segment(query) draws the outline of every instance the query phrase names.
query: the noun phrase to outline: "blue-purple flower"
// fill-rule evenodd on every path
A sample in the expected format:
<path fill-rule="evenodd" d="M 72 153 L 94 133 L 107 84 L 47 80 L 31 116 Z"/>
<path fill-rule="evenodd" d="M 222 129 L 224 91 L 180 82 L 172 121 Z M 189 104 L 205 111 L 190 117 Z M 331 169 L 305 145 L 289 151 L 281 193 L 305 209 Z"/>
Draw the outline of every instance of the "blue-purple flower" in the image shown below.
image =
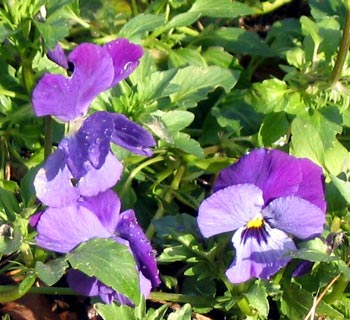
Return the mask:
<path fill-rule="evenodd" d="M 210 237 L 221 233 L 234 231 L 232 241 L 236 251 L 234 260 L 226 272 L 226 276 L 233 283 L 238 283 L 246 281 L 254 277 L 268 279 L 287 264 L 290 260 L 287 253 L 297 249 L 293 238 L 305 240 L 318 236 L 322 232 L 325 219 L 326 203 L 324 197 L 324 179 L 321 168 L 307 159 L 299 159 L 278 150 L 257 149 L 242 158 L 235 164 L 221 171 L 214 187 L 214 193 L 200 204 L 198 219 L 199 228 L 205 237 Z"/>
<path fill-rule="evenodd" d="M 150 242 L 146 237 L 142 229 L 138 224 L 133 210 L 128 210 L 120 213 L 121 205 L 118 196 L 112 190 L 108 190 L 93 197 L 83 197 L 73 204 L 69 206 L 60 208 L 49 208 L 37 218 L 36 227 L 38 234 L 35 240 L 39 246 L 49 250 L 61 253 L 68 253 L 82 243 L 96 237 L 103 238 L 110 238 L 121 244 L 128 246 L 134 256 L 139 273 L 140 285 L 141 291 L 146 298 L 153 287 L 157 287 L 160 283 L 155 257 Z M 106 303 L 110 303 L 115 300 L 122 304 L 126 304 L 131 305 L 132 303 L 127 297 L 100 282 L 98 279 L 88 276 L 77 270 L 69 270 L 67 280 L 71 288 L 77 292 L 87 296 L 99 296 Z"/>
<path fill-rule="evenodd" d="M 86 114 L 91 103 L 100 93 L 116 85 L 116 84 L 130 75 L 138 65 L 143 53 L 142 47 L 132 43 L 126 39 L 121 38 L 100 46 L 89 43 L 84 43 L 77 46 L 66 58 L 61 47 L 58 46 L 49 53 L 49 57 L 58 64 L 66 69 L 68 69 L 73 72 L 69 78 L 58 74 L 45 74 L 34 89 L 32 97 L 33 107 L 37 116 L 51 115 L 63 121 L 71 121 L 81 117 Z"/>
<path fill-rule="evenodd" d="M 105 112 L 96 112 L 85 120 L 80 128 L 74 133 L 64 138 L 60 143 L 57 149 L 48 159 L 44 165 L 38 172 L 35 178 L 34 183 L 37 197 L 47 206 L 58 207 L 63 207 L 75 202 L 81 196 L 93 196 L 114 186 L 120 178 L 123 168 L 120 162 L 112 153 L 110 147 L 111 142 L 123 147 L 134 153 L 141 155 L 148 156 L 152 155 L 151 147 L 155 145 L 153 137 L 143 128 L 137 124 L 129 120 L 126 116 L 120 114 Z"/>

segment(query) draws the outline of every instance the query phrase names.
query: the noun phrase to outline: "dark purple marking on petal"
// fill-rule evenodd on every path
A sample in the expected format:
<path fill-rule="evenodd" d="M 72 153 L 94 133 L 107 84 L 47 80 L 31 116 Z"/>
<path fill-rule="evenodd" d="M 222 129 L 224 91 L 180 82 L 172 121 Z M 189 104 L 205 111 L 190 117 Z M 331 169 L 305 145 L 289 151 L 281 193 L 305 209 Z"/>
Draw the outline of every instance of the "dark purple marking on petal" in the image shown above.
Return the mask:
<path fill-rule="evenodd" d="M 242 234 L 245 228 L 244 226 L 237 230 L 232 239 L 233 244 L 236 250 L 236 255 L 233 262 L 226 272 L 226 275 L 232 283 L 241 283 L 255 277 L 264 279 L 268 279 L 286 265 L 291 259 L 290 257 L 283 256 L 289 252 L 296 250 L 295 244 L 284 232 L 277 229 L 272 229 L 266 223 L 266 229 L 267 241 L 258 241 L 255 237 L 253 233 L 242 242 Z"/>
<path fill-rule="evenodd" d="M 36 241 L 39 246 L 56 252 L 65 253 L 69 252 L 81 243 L 95 237 L 107 238 L 111 235 L 102 224 L 94 213 L 84 207 L 80 207 L 77 205 L 71 205 L 73 206 L 58 208 L 48 208 L 42 215 L 37 225 L 37 234 Z"/>
<path fill-rule="evenodd" d="M 250 184 L 242 184 L 238 185 L 230 186 L 214 193 L 202 202 L 199 208 L 197 221 L 201 232 L 205 237 L 208 237 L 226 232 L 235 230 L 245 225 L 250 220 L 257 216 L 260 212 L 264 204 L 262 196 L 262 191 L 254 185 Z"/>
<path fill-rule="evenodd" d="M 67 69 L 69 68 L 68 63 L 68 61 L 63 49 L 62 48 L 59 43 L 57 43 L 54 49 L 48 50 L 47 55 L 49 59 L 65 69 Z"/>
<path fill-rule="evenodd" d="M 155 146 L 156 143 L 152 135 L 146 130 L 142 127 L 136 123 L 130 120 L 125 116 L 121 114 L 111 114 L 114 124 L 114 132 L 111 141 L 116 144 L 134 153 L 147 156 L 151 156 L 152 152 L 151 148 Z"/>
<path fill-rule="evenodd" d="M 137 222 L 135 214 L 133 210 L 127 210 L 120 214 L 120 219 L 116 229 L 117 234 L 124 239 L 128 240 L 130 247 L 134 255 L 140 270 L 144 275 L 147 278 L 151 281 L 153 287 L 157 287 L 160 283 L 157 265 L 154 253 L 150 242 L 147 238 L 142 229 Z"/>
<path fill-rule="evenodd" d="M 114 233 L 119 219 L 119 215 L 121 206 L 121 203 L 119 198 L 115 192 L 109 189 L 109 190 L 100 193 L 93 197 L 85 197 L 80 201 L 80 205 L 88 209 L 96 215 L 105 228 L 109 231 L 111 236 Z"/>
<path fill-rule="evenodd" d="M 114 71 L 114 77 L 111 86 L 115 86 L 119 82 L 123 80 L 129 76 L 135 69 L 138 66 L 140 58 L 143 56 L 143 50 L 141 46 L 134 44 L 123 38 L 121 38 L 110 42 L 104 45 L 111 57 L 113 61 Z"/>
<path fill-rule="evenodd" d="M 34 214 L 30 217 L 29 221 L 29 225 L 33 228 L 36 228 L 37 225 L 43 212 L 38 212 Z"/>
<path fill-rule="evenodd" d="M 278 150 L 257 149 L 252 151 L 247 155 L 243 156 L 239 161 L 227 168 L 221 171 L 214 187 L 214 191 L 224 188 L 231 185 L 241 184 L 245 183 L 254 184 L 262 190 L 265 204 L 278 197 L 293 195 L 298 191 L 299 185 L 302 180 L 302 175 L 301 170 L 298 164 L 298 159 Z"/>
<path fill-rule="evenodd" d="M 269 203 L 267 207 L 264 208 L 263 213 L 264 218 L 268 221 L 270 225 L 279 229 L 300 239 L 310 239 L 322 233 L 325 220 L 325 213 L 318 207 L 310 202 L 298 197 L 293 196 L 291 197 L 284 197 L 276 199 Z"/>
<path fill-rule="evenodd" d="M 41 202 L 48 206 L 55 207 L 61 207 L 69 205 L 75 202 L 79 197 L 79 191 L 72 185 L 71 180 L 72 176 L 66 164 L 66 157 L 63 151 L 58 148 L 47 160 L 43 167 L 38 172 L 34 180 L 34 184 L 36 195 Z"/>
<path fill-rule="evenodd" d="M 299 277 L 307 274 L 310 273 L 314 264 L 314 262 L 305 260 L 301 260 L 303 261 L 300 261 L 294 270 L 292 274 L 292 277 Z"/>

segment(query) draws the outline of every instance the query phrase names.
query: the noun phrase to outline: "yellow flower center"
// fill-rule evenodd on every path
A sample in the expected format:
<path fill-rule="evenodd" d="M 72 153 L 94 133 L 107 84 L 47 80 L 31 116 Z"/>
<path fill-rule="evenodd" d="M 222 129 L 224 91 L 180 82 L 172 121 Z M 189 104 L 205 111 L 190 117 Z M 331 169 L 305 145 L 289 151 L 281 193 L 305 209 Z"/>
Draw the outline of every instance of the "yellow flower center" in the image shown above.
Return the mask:
<path fill-rule="evenodd" d="M 247 227 L 248 229 L 255 228 L 255 229 L 260 228 L 264 225 L 264 221 L 263 217 L 261 213 L 259 213 L 259 214 L 249 221 L 248 220 Z"/>

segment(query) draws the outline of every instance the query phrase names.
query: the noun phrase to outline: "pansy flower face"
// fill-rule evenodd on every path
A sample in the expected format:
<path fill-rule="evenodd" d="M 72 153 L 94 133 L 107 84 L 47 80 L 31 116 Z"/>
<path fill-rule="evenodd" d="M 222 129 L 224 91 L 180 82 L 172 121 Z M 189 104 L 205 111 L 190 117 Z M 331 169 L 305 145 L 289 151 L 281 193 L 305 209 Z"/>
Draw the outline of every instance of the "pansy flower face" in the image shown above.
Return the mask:
<path fill-rule="evenodd" d="M 141 155 L 148 156 L 152 155 L 151 147 L 155 145 L 154 139 L 147 131 L 137 124 L 129 120 L 124 115 L 106 112 L 96 112 L 85 120 L 79 130 L 71 135 L 63 139 L 59 145 L 57 150 L 50 156 L 44 165 L 38 172 L 34 181 L 34 185 L 37 196 L 45 205 L 55 207 L 66 206 L 75 201 L 81 196 L 93 196 L 114 186 L 120 178 L 123 168 L 121 164 L 111 151 L 110 146 L 110 142 L 115 143 L 125 148 L 134 153 Z"/>
<path fill-rule="evenodd" d="M 130 250 L 134 256 L 139 273 L 140 285 L 141 290 L 145 297 L 147 297 L 152 287 L 157 287 L 160 283 L 156 262 L 150 242 L 139 225 L 137 221 L 133 210 L 128 210 L 120 213 L 121 204 L 117 195 L 112 190 L 108 190 L 93 197 L 83 197 L 70 206 L 58 208 L 49 208 L 44 212 L 40 214 L 40 217 L 35 216 L 37 233 L 36 242 L 40 246 L 49 250 L 61 253 L 68 253 L 82 243 L 96 237 L 103 238 L 110 238 L 121 244 L 126 245 Z M 89 296 L 100 296 L 104 302 L 109 303 L 115 300 L 122 304 L 132 304 L 128 298 L 106 286 L 94 277 L 90 277 L 76 270 L 71 270 L 68 274 L 68 282 L 71 288 L 80 293 Z"/>
<path fill-rule="evenodd" d="M 141 47 L 128 41 L 127 39 L 121 38 L 100 46 L 89 43 L 84 43 L 77 46 L 66 58 L 62 49 L 58 46 L 53 50 L 49 52 L 49 57 L 59 65 L 71 71 L 71 75 L 68 77 L 56 74 L 45 74 L 34 89 L 32 99 L 34 110 L 37 116 L 51 115 L 65 122 L 72 121 L 85 115 L 92 101 L 102 92 L 116 85 L 117 83 L 126 78 L 133 72 L 138 65 L 143 52 Z"/>
<path fill-rule="evenodd" d="M 254 277 L 268 279 L 291 260 L 286 253 L 297 249 L 293 239 L 310 239 L 322 233 L 325 217 L 324 182 L 321 168 L 306 159 L 298 159 L 277 150 L 258 149 L 243 157 L 236 163 L 221 172 L 214 187 L 214 193 L 202 203 L 199 209 L 198 224 L 203 236 L 208 237 L 222 233 L 234 231 L 232 242 L 236 250 L 235 259 L 226 272 L 228 279 L 233 283 L 238 283 L 246 281 Z"/>

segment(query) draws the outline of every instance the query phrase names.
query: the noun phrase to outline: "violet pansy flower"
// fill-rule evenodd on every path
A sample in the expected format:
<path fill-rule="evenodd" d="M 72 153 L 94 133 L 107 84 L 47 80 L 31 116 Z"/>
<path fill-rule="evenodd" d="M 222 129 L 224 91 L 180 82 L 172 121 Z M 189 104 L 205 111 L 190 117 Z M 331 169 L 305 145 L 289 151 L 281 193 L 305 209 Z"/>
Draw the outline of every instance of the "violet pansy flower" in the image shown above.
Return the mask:
<path fill-rule="evenodd" d="M 143 53 L 142 47 L 132 43 L 126 39 L 120 38 L 101 46 L 89 43 L 84 43 L 77 46 L 66 58 L 61 47 L 57 46 L 49 52 L 50 59 L 66 69 L 72 69 L 72 73 L 70 77 L 66 77 L 58 74 L 45 74 L 34 89 L 32 97 L 33 107 L 37 116 L 51 115 L 65 122 L 74 120 L 83 116 L 86 114 L 91 103 L 100 93 L 116 85 L 117 83 L 126 78 L 133 72 L 138 65 Z"/>
<path fill-rule="evenodd" d="M 71 203 L 75 202 L 80 196 L 92 196 L 104 191 L 114 186 L 120 178 L 123 168 L 120 162 L 112 153 L 110 147 L 111 142 L 123 147 L 136 154 L 147 156 L 151 156 L 152 152 L 150 148 L 154 146 L 155 142 L 152 136 L 146 130 L 123 115 L 114 113 L 104 112 L 96 112 L 85 120 L 77 132 L 63 139 L 56 150 L 48 159 L 44 165 L 38 172 L 34 180 L 34 185 L 38 199 L 47 206 L 58 207 L 67 206 Z"/>
<path fill-rule="evenodd" d="M 297 249 L 293 238 L 304 240 L 312 238 L 321 234 L 325 220 L 326 203 L 324 197 L 324 180 L 321 168 L 307 159 L 298 159 L 278 150 L 257 149 L 242 158 L 235 164 L 221 171 L 214 187 L 214 193 L 201 203 L 199 210 L 198 219 L 199 228 L 205 237 L 210 237 L 221 233 L 234 231 L 232 241 L 236 251 L 234 260 L 226 272 L 226 276 L 233 283 L 238 283 L 246 281 L 254 277 L 268 279 L 287 264 L 290 260 L 286 253 Z"/>
<path fill-rule="evenodd" d="M 61 208 L 49 208 L 39 217 L 36 227 L 38 234 L 36 238 L 36 242 L 40 247 L 60 253 L 68 253 L 82 243 L 96 237 L 103 238 L 110 238 L 121 244 L 128 246 L 134 256 L 139 273 L 141 291 L 146 298 L 153 287 L 157 287 L 160 283 L 155 257 L 150 242 L 138 224 L 133 210 L 128 210 L 120 213 L 121 205 L 118 196 L 112 190 L 108 190 L 93 197 L 81 198 L 75 203 L 69 206 Z M 67 280 L 71 288 L 77 292 L 89 296 L 99 296 L 106 303 L 110 303 L 115 300 L 122 304 L 132 305 L 132 303 L 127 297 L 105 285 L 95 278 L 88 276 L 77 270 L 69 270 Z"/>

